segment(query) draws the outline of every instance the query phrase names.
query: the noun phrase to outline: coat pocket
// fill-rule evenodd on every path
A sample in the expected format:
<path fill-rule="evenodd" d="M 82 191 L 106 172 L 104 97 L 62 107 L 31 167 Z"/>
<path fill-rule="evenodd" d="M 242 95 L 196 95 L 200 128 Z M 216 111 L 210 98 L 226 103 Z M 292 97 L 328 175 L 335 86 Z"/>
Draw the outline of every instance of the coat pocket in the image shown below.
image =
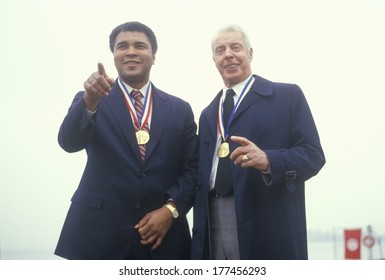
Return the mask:
<path fill-rule="evenodd" d="M 101 208 L 103 203 L 103 194 L 99 193 L 86 191 L 82 190 L 77 190 L 74 194 L 71 200 L 73 202 L 83 204 L 83 205 L 95 208 Z"/>

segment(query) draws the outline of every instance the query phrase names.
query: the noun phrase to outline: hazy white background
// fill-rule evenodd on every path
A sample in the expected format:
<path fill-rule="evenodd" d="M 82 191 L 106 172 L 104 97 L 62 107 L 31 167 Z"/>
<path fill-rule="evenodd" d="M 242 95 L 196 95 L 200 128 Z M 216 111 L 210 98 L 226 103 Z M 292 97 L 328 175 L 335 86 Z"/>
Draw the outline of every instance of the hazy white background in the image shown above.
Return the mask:
<path fill-rule="evenodd" d="M 84 152 L 68 154 L 57 145 L 57 132 L 75 93 L 83 88 L 83 81 L 97 69 L 97 62 L 103 62 L 109 76 L 117 77 L 108 45 L 108 36 L 115 25 L 136 19 L 150 26 L 158 38 L 159 48 L 151 78 L 157 87 L 187 100 L 192 105 L 197 120 L 202 109 L 207 105 L 222 86 L 222 81 L 211 58 L 211 38 L 220 27 L 232 23 L 240 24 L 248 33 L 254 50 L 253 72 L 274 81 L 296 83 L 303 89 L 313 113 L 327 159 L 326 165 L 318 175 L 307 182 L 306 193 L 308 232 L 329 235 L 334 232 L 341 237 L 342 229 L 372 226 L 375 234 L 385 236 L 385 109 L 385 0 L 328 0 L 312 1 L 300 0 L 282 1 L 250 0 L 132 1 L 128 0 L 92 1 L 67 0 L 57 1 L 1 0 L 0 5 L 0 105 L 0 242 L 1 258 L 51 258 L 73 193 L 77 187 L 86 159 Z M 322 258 L 315 247 L 310 247 L 310 258 Z M 25 251 L 46 252 L 25 256 Z"/>

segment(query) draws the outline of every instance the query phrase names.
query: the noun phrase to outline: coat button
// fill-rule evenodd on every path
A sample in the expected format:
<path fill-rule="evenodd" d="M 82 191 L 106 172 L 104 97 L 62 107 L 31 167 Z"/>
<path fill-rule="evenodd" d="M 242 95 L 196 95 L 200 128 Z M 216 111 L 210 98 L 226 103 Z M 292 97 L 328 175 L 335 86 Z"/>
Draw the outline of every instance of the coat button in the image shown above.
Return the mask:
<path fill-rule="evenodd" d="M 136 209 L 139 209 L 141 205 L 140 203 L 136 203 L 135 206 Z"/>
<path fill-rule="evenodd" d="M 208 142 L 210 141 L 205 139 L 203 143 L 203 145 L 206 149 L 208 147 L 210 142 Z"/>

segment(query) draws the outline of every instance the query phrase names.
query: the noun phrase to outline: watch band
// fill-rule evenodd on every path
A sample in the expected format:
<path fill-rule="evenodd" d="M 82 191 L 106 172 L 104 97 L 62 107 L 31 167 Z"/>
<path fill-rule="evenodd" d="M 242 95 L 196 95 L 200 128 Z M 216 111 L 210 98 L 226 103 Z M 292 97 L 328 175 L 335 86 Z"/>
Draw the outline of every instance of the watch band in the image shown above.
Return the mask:
<path fill-rule="evenodd" d="M 179 214 L 176 208 L 170 204 L 168 203 L 164 205 L 164 206 L 170 210 L 173 217 L 174 218 L 178 218 L 179 216 Z"/>

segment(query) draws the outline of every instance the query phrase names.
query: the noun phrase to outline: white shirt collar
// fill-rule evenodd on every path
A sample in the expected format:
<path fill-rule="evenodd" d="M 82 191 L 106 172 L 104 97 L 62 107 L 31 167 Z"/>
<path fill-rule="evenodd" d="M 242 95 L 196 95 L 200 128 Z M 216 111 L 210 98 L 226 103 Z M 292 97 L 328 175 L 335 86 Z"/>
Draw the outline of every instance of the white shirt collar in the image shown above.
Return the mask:
<path fill-rule="evenodd" d="M 144 85 L 141 89 L 137 89 L 133 88 L 132 87 L 121 80 L 124 85 L 126 88 L 129 94 L 133 91 L 131 90 L 137 90 L 141 92 L 143 96 L 143 98 L 145 98 L 147 93 L 148 88 L 150 84 L 150 81 L 147 82 L 146 85 Z"/>

